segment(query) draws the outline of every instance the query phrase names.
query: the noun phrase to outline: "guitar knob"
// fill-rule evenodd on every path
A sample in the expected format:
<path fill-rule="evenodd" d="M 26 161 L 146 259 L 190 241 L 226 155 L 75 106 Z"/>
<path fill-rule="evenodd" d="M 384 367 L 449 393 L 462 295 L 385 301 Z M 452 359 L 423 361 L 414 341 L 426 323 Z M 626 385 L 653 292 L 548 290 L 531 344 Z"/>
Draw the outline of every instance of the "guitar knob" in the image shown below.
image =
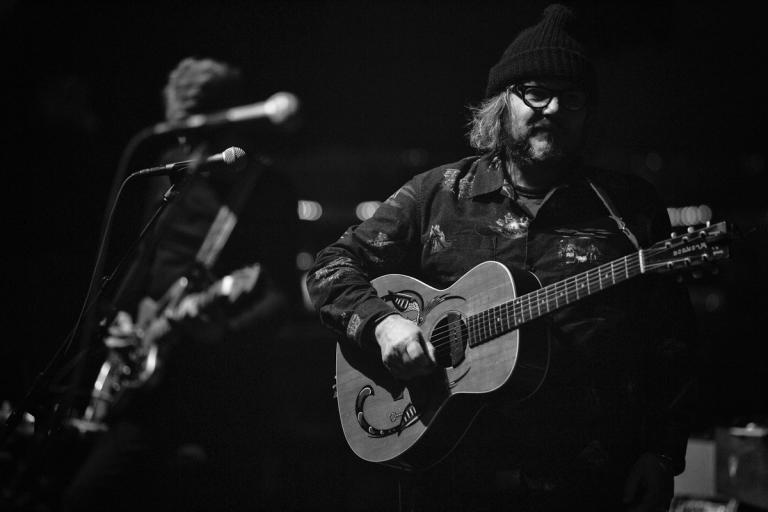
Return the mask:
<path fill-rule="evenodd" d="M 692 226 L 690 226 L 687 228 L 687 232 L 689 233 L 693 233 L 695 230 L 696 229 Z"/>

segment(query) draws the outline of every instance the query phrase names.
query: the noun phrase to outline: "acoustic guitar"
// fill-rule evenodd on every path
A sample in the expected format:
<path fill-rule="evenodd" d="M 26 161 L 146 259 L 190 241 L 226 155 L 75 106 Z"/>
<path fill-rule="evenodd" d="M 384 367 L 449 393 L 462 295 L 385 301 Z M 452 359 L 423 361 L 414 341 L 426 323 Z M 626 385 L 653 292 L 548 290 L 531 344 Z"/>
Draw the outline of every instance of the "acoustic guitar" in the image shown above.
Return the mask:
<path fill-rule="evenodd" d="M 434 346 L 437 369 L 428 376 L 405 381 L 395 379 L 376 356 L 345 343 L 338 343 L 336 355 L 336 398 L 344 436 L 352 451 L 363 460 L 408 470 L 426 469 L 440 461 L 453 450 L 492 395 L 503 389 L 505 399 L 520 402 L 532 396 L 543 382 L 548 368 L 549 350 L 546 326 L 539 319 L 554 311 L 646 273 L 673 271 L 697 266 L 729 257 L 726 223 L 722 222 L 677 236 L 544 287 L 532 273 L 511 269 L 496 261 L 486 261 L 474 267 L 446 289 L 435 289 L 416 279 L 402 274 L 389 274 L 373 279 L 372 284 L 380 298 L 392 305 L 400 314 L 419 325 L 424 335 Z"/>

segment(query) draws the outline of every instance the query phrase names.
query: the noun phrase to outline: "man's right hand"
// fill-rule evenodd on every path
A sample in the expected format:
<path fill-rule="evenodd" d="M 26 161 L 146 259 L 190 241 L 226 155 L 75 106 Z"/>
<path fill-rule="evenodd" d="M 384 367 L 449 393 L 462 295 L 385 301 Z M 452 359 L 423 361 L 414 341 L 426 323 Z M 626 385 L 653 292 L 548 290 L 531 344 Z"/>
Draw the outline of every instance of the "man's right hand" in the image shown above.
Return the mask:
<path fill-rule="evenodd" d="M 395 314 L 387 317 L 378 324 L 375 329 L 375 336 L 381 350 L 382 361 L 385 366 L 395 378 L 406 380 L 431 373 L 435 368 L 434 348 L 430 342 L 424 339 L 421 329 L 413 322 L 399 315 Z"/>

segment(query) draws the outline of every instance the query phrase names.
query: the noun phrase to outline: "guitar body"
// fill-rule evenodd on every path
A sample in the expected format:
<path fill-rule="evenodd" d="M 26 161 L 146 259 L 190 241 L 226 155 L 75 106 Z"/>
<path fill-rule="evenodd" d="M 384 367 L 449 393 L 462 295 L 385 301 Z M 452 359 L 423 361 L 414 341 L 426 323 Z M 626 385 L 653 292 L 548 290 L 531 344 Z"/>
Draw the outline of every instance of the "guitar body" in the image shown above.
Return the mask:
<path fill-rule="evenodd" d="M 425 336 L 435 347 L 438 369 L 429 376 L 407 381 L 395 380 L 383 365 L 377 353 L 363 351 L 340 343 L 337 347 L 336 368 L 337 401 L 344 435 L 354 453 L 365 460 L 405 469 L 425 469 L 437 463 L 450 453 L 466 432 L 476 416 L 492 397 L 503 393 L 504 401 L 521 401 L 531 396 L 540 386 L 546 373 L 549 357 L 549 342 L 545 326 L 539 320 L 472 347 L 468 318 L 541 286 L 536 277 L 529 272 L 516 271 L 514 276 L 506 266 L 494 261 L 486 261 L 473 268 L 447 289 L 438 290 L 408 276 L 395 274 L 379 277 L 371 283 L 381 298 L 391 303 L 402 315 L 419 324 Z"/>
<path fill-rule="evenodd" d="M 179 278 L 157 302 L 146 296 L 138 305 L 136 322 L 125 320 L 129 325 L 112 333 L 104 340 L 108 348 L 108 354 L 100 369 L 91 393 L 91 399 L 82 417 L 72 421 L 80 430 L 105 430 L 107 417 L 120 415 L 137 397 L 148 394 L 162 379 L 165 365 L 179 339 L 179 332 L 174 323 L 192 319 L 216 306 L 225 310 L 235 304 L 255 297 L 258 290 L 257 284 L 261 282 L 261 264 L 255 263 L 249 266 L 241 268 L 213 283 L 203 290 L 191 286 L 188 277 Z"/>
<path fill-rule="evenodd" d="M 174 337 L 168 335 L 170 327 L 166 317 L 161 314 L 161 306 L 173 307 L 179 304 L 186 286 L 186 279 L 179 279 L 168 291 L 158 303 L 147 296 L 140 301 L 137 310 L 137 317 L 131 333 L 126 337 L 123 345 L 109 347 L 107 356 L 102 364 L 92 392 L 92 399 L 86 412 L 87 419 L 99 430 L 105 430 L 104 422 L 109 417 L 119 416 L 140 396 L 152 388 L 159 382 L 165 362 L 173 345 Z"/>

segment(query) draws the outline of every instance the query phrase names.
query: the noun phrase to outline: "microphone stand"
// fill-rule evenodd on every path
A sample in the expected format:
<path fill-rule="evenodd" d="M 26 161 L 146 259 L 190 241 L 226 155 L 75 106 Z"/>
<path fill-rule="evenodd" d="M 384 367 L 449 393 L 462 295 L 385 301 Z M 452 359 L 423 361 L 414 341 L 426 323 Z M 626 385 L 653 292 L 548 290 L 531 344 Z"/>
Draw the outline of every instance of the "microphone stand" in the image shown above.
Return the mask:
<path fill-rule="evenodd" d="M 44 369 L 37 375 L 29 389 L 17 407 L 12 410 L 5 421 L 0 445 L 4 444 L 9 439 L 20 423 L 24 413 L 28 411 L 30 406 L 41 390 L 56 380 L 52 372 L 57 366 L 71 344 L 76 328 L 66 337 Z M 93 300 L 87 305 L 82 316 L 90 316 L 95 305 L 99 303 L 107 288 L 121 270 L 130 257 L 135 253 L 146 236 L 161 214 L 177 195 L 176 185 L 172 184 L 170 188 L 165 192 L 158 207 L 126 252 L 109 275 L 102 277 L 99 287 L 94 295 Z M 53 420 L 45 433 L 50 434 L 56 423 L 55 419 L 62 413 L 66 411 L 71 399 L 55 406 Z M 80 352 L 70 364 L 77 363 L 82 356 Z M 100 326 L 112 320 L 106 317 L 100 322 Z M 59 373 L 63 372 L 69 368 L 65 366 Z M 109 309 L 115 309 L 111 305 Z M 34 428 L 37 432 L 37 424 Z"/>
<path fill-rule="evenodd" d="M 90 282 L 83 305 L 74 326 L 44 368 L 34 379 L 28 390 L 17 406 L 13 408 L 0 427 L 0 447 L 4 446 L 15 432 L 25 413 L 43 385 L 48 385 L 53 379 L 52 372 L 69 350 L 79 331 L 81 350 L 70 363 L 61 369 L 60 374 L 75 366 L 84 353 L 91 336 L 90 312 L 96 301 L 91 301 L 91 297 L 102 295 L 107 285 L 116 273 L 117 269 L 108 277 L 102 276 L 104 261 L 104 254 L 109 242 L 112 218 L 121 192 L 125 185 L 136 173 L 128 175 L 128 164 L 139 146 L 147 140 L 159 136 L 153 125 L 142 129 L 131 137 L 122 152 L 120 158 L 107 202 L 108 214 L 104 217 L 101 229 L 101 238 Z M 162 209 L 174 195 L 172 187 L 163 198 Z M 85 328 L 81 329 L 81 324 L 85 319 Z M 197 166 L 193 165 L 190 172 L 195 171 Z M 152 223 L 160 213 L 153 216 Z M 139 240 L 133 245 L 138 246 Z M 60 410 L 59 404 L 55 407 Z"/>
<path fill-rule="evenodd" d="M 112 283 L 120 270 L 138 250 L 148 234 L 155 225 L 163 212 L 179 194 L 176 184 L 172 184 L 162 197 L 160 203 L 142 229 L 137 238 L 133 241 L 110 274 L 102 278 L 102 282 L 92 303 L 93 307 L 100 303 L 100 297 L 104 295 L 108 285 Z M 126 273 L 121 282 L 121 286 L 117 290 L 108 304 L 102 306 L 103 317 L 96 323 L 100 332 L 109 327 L 117 312 L 116 304 L 122 296 L 126 287 L 132 280 L 133 275 L 140 267 L 142 259 L 141 255 L 133 259 L 133 264 Z M 67 394 L 59 409 L 61 414 L 67 414 L 71 410 L 75 392 L 81 382 L 84 365 L 79 364 L 72 380 L 72 385 L 75 391 Z M 84 330 L 84 347 L 80 355 L 83 355 L 91 339 L 91 333 L 93 329 L 93 315 L 89 315 Z M 53 421 L 54 425 L 59 422 Z M 138 174 L 132 174 L 130 177 Z"/>
<path fill-rule="evenodd" d="M 19 403 L 11 412 L 4 423 L 0 446 L 9 445 L 25 414 L 36 402 L 41 401 L 40 395 L 45 388 L 50 392 L 54 384 L 63 378 L 74 365 L 78 370 L 70 388 L 79 386 L 83 365 L 80 361 L 87 352 L 84 348 L 54 374 L 54 370 L 60 365 L 77 332 L 80 322 L 84 317 L 91 318 L 94 306 L 100 303 L 108 287 L 122 270 L 129 258 L 135 254 L 150 231 L 167 207 L 178 195 L 176 184 L 172 184 L 162 197 L 161 202 L 123 256 L 118 262 L 112 272 L 102 278 L 99 286 L 91 301 L 87 301 L 76 325 L 62 343 L 46 366 L 36 377 L 26 394 Z M 63 399 L 59 398 L 47 415 L 45 429 L 40 425 L 39 416 L 34 417 L 33 430 L 33 441 L 20 460 L 14 473 L 2 487 L 4 497 L 12 497 L 25 494 L 24 487 L 35 475 L 34 471 L 45 465 L 45 455 L 49 453 L 50 443 L 54 433 L 59 431 L 59 427 L 64 424 L 63 417 L 69 413 L 74 397 L 74 392 L 67 391 Z M 140 256 L 134 262 L 119 291 L 110 304 L 109 313 L 100 321 L 99 326 L 108 326 L 115 313 L 115 298 L 122 293 L 130 275 L 139 268 Z M 134 175 L 130 175 L 125 181 L 126 182 Z M 90 323 L 86 319 L 86 327 Z M 35 490 L 33 483 L 33 495 Z"/>

